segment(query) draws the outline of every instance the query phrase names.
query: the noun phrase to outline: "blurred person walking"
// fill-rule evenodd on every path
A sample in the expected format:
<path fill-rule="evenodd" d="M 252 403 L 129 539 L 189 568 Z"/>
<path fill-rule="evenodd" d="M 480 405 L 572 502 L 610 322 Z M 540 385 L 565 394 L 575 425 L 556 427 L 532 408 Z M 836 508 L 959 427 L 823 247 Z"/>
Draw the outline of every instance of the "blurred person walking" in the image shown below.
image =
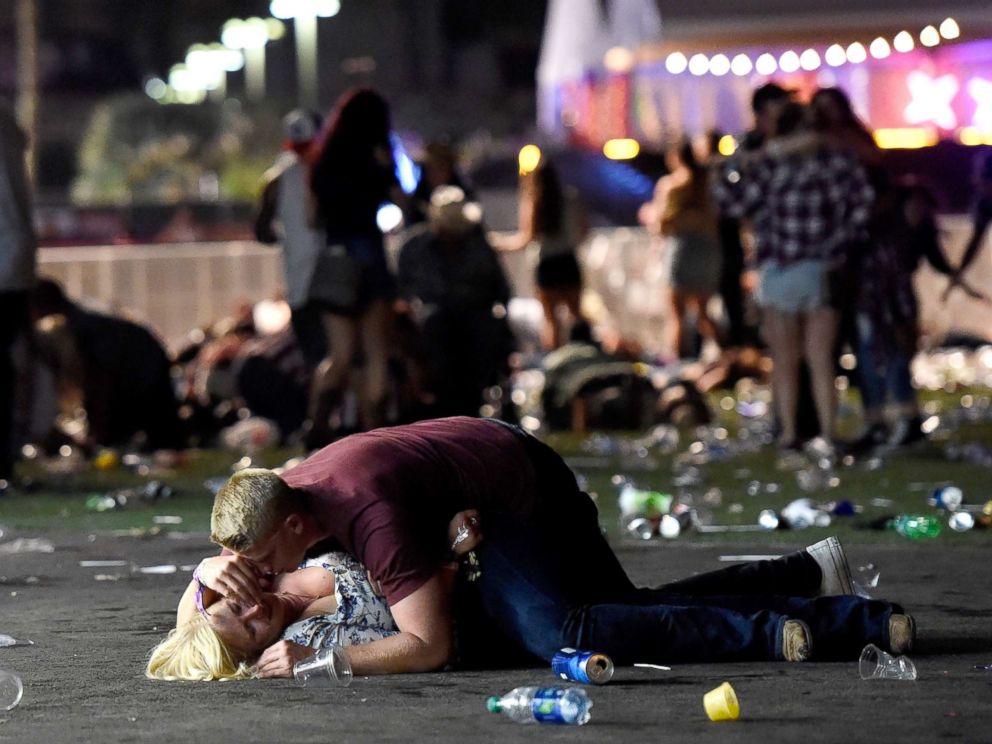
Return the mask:
<path fill-rule="evenodd" d="M 18 126 L 12 110 L 0 101 L 0 496 L 9 487 L 14 475 L 15 446 L 13 430 L 16 376 L 13 355 L 14 345 L 27 329 L 29 295 L 35 283 L 36 257 L 36 241 L 32 218 L 30 187 L 26 170 L 27 137 Z"/>
<path fill-rule="evenodd" d="M 589 230 L 577 196 L 565 188 L 553 163 L 543 156 L 534 171 L 521 175 L 519 198 L 519 232 L 495 242 L 497 250 L 511 251 L 536 246 L 539 254 L 536 276 L 537 295 L 544 312 L 544 326 L 542 332 L 542 346 L 549 351 L 561 347 L 569 337 L 568 328 L 582 318 L 580 306 L 582 287 L 582 275 L 576 254 L 577 248 Z M 568 313 L 567 323 L 560 322 L 559 309 Z"/>
<path fill-rule="evenodd" d="M 932 193 L 916 182 L 906 182 L 890 186 L 872 221 L 872 238 L 863 254 L 854 257 L 859 277 L 854 290 L 858 364 L 866 430 L 851 446 L 855 453 L 865 453 L 880 445 L 902 446 L 924 438 L 910 367 L 918 339 L 918 304 L 912 278 L 924 257 L 937 272 L 952 276 L 955 272 L 941 250 L 935 215 L 936 203 Z M 889 401 L 895 406 L 896 420 L 890 429 L 885 420 L 885 406 Z"/>
<path fill-rule="evenodd" d="M 852 154 L 802 130 L 806 111 L 798 104 L 789 103 L 781 111 L 776 135 L 762 156 L 746 173 L 741 206 L 743 214 L 752 218 L 759 278 L 758 302 L 763 311 L 762 332 L 773 354 L 773 396 L 781 427 L 779 443 L 784 449 L 798 446 L 797 417 L 800 361 L 804 358 L 809 365 L 814 402 L 823 438 L 832 440 L 835 415 L 834 350 L 839 316 L 831 301 L 831 278 L 840 272 L 852 247 L 863 244 L 875 196 L 864 168 Z"/>
<path fill-rule="evenodd" d="M 307 157 L 321 124 L 321 116 L 315 112 L 299 109 L 288 113 L 283 121 L 286 140 L 283 150 L 264 177 L 265 181 L 255 225 L 256 238 L 267 245 L 281 242 L 287 302 L 290 306 L 293 331 L 308 366 L 312 371 L 326 355 L 327 346 L 322 323 L 320 303 L 312 297 L 314 271 L 325 240 L 324 233 L 313 226 L 313 212 L 309 195 L 310 172 Z"/>
<path fill-rule="evenodd" d="M 710 173 L 706 165 L 698 160 L 690 141 L 686 139 L 668 151 L 667 158 L 669 174 L 658 180 L 653 200 L 656 219 L 650 227 L 652 231 L 667 238 L 666 271 L 671 293 L 671 346 L 676 358 L 687 356 L 683 349 L 687 318 L 690 311 L 695 315 L 698 332 L 701 337 L 719 346 L 719 331 L 708 311 L 709 301 L 720 287 L 723 259 L 718 231 L 718 214 L 711 194 Z"/>
<path fill-rule="evenodd" d="M 349 379 L 350 368 L 359 347 L 363 355 L 365 388 L 360 397 L 362 427 L 372 428 L 385 423 L 388 376 L 388 336 L 392 318 L 390 305 L 395 296 L 395 284 L 387 264 L 383 237 L 376 220 L 379 207 L 388 200 L 403 206 L 406 200 L 398 184 L 390 142 L 391 121 L 388 103 L 372 89 L 356 89 L 341 95 L 312 153 L 311 185 L 318 223 L 325 233 L 326 245 L 317 258 L 312 285 L 315 299 L 322 304 L 322 320 L 330 352 L 318 367 L 311 389 L 307 447 L 317 447 L 331 440 L 330 416 L 337 407 Z"/>

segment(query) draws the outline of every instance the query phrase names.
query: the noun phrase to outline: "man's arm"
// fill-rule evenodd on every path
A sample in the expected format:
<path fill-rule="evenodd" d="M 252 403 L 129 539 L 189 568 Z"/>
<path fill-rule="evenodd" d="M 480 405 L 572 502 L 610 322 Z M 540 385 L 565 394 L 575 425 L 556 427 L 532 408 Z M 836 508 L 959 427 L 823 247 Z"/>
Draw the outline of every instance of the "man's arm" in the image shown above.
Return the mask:
<path fill-rule="evenodd" d="M 444 667 L 450 660 L 453 650 L 453 630 L 448 592 L 439 575 L 435 575 L 422 586 L 390 608 L 400 633 L 368 644 L 346 647 L 345 651 L 351 663 L 354 675 L 363 675 L 435 671 Z M 255 666 L 260 677 L 290 677 L 295 661 L 312 654 L 314 650 L 286 641 L 280 641 L 264 651 Z"/>

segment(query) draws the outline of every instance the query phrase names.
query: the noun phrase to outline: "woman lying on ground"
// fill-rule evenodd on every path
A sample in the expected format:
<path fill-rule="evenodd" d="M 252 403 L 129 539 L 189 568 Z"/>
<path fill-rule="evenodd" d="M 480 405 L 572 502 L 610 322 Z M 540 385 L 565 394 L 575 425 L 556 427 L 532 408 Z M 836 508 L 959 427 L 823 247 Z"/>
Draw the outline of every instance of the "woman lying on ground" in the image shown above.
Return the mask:
<path fill-rule="evenodd" d="M 292 676 L 293 664 L 322 648 L 367 644 L 399 633 L 388 606 L 366 568 L 346 552 L 333 551 L 306 560 L 297 571 L 273 577 L 270 590 L 262 593 L 254 604 L 226 597 L 204 587 L 200 601 L 192 612 L 188 603 L 180 602 L 176 628 L 152 650 L 145 673 L 151 679 L 199 681 Z M 448 528 L 453 557 L 468 556 L 480 539 L 477 511 L 470 510 L 456 514 Z M 221 555 L 203 560 L 197 572 L 218 569 L 224 564 L 247 560 L 228 555 Z M 459 565 L 452 561 L 441 566 L 447 582 L 453 587 Z"/>

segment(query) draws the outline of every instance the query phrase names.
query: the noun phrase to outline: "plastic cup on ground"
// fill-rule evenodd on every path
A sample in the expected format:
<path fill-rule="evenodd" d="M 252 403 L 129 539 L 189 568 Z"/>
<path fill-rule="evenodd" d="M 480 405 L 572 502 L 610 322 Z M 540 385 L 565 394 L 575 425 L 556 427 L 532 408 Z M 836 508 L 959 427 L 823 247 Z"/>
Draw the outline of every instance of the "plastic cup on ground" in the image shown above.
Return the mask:
<path fill-rule="evenodd" d="M 729 682 L 724 683 L 704 695 L 704 706 L 708 716 L 712 721 L 737 720 L 740 715 L 739 701 L 733 688 Z"/>
<path fill-rule="evenodd" d="M 886 679 L 908 681 L 917 680 L 917 671 L 914 663 L 906 656 L 894 657 L 871 643 L 863 649 L 859 662 L 859 673 L 862 679 Z"/>
<path fill-rule="evenodd" d="M 19 704 L 23 693 L 23 686 L 20 678 L 16 675 L 10 672 L 0 670 L 0 710 L 11 710 Z"/>
<path fill-rule="evenodd" d="M 299 661 L 294 666 L 294 679 L 301 686 L 306 687 L 327 686 L 346 687 L 350 685 L 353 675 L 351 664 L 343 648 L 335 646 L 318 650 L 315 655 Z"/>

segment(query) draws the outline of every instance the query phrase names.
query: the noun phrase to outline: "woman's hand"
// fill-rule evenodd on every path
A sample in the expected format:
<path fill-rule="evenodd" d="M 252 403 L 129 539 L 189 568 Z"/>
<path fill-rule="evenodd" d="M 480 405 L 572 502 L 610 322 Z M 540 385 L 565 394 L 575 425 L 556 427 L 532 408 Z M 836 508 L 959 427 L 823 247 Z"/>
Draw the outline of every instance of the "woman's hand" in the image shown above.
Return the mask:
<path fill-rule="evenodd" d="M 279 677 L 292 677 L 294 665 L 299 661 L 315 654 L 316 649 L 289 641 L 282 640 L 265 649 L 255 666 L 255 672 L 260 677 L 266 678 Z"/>
<path fill-rule="evenodd" d="M 261 603 L 263 591 L 267 588 L 268 579 L 262 576 L 253 562 L 246 558 L 236 555 L 223 555 L 204 559 L 199 565 L 196 575 L 201 583 L 209 589 L 225 597 L 235 599 L 249 606 Z"/>
<path fill-rule="evenodd" d="M 479 511 L 471 509 L 456 513 L 449 524 L 448 533 L 451 551 L 457 556 L 462 556 L 473 550 L 481 543 L 483 536 L 481 530 L 481 521 Z"/>

